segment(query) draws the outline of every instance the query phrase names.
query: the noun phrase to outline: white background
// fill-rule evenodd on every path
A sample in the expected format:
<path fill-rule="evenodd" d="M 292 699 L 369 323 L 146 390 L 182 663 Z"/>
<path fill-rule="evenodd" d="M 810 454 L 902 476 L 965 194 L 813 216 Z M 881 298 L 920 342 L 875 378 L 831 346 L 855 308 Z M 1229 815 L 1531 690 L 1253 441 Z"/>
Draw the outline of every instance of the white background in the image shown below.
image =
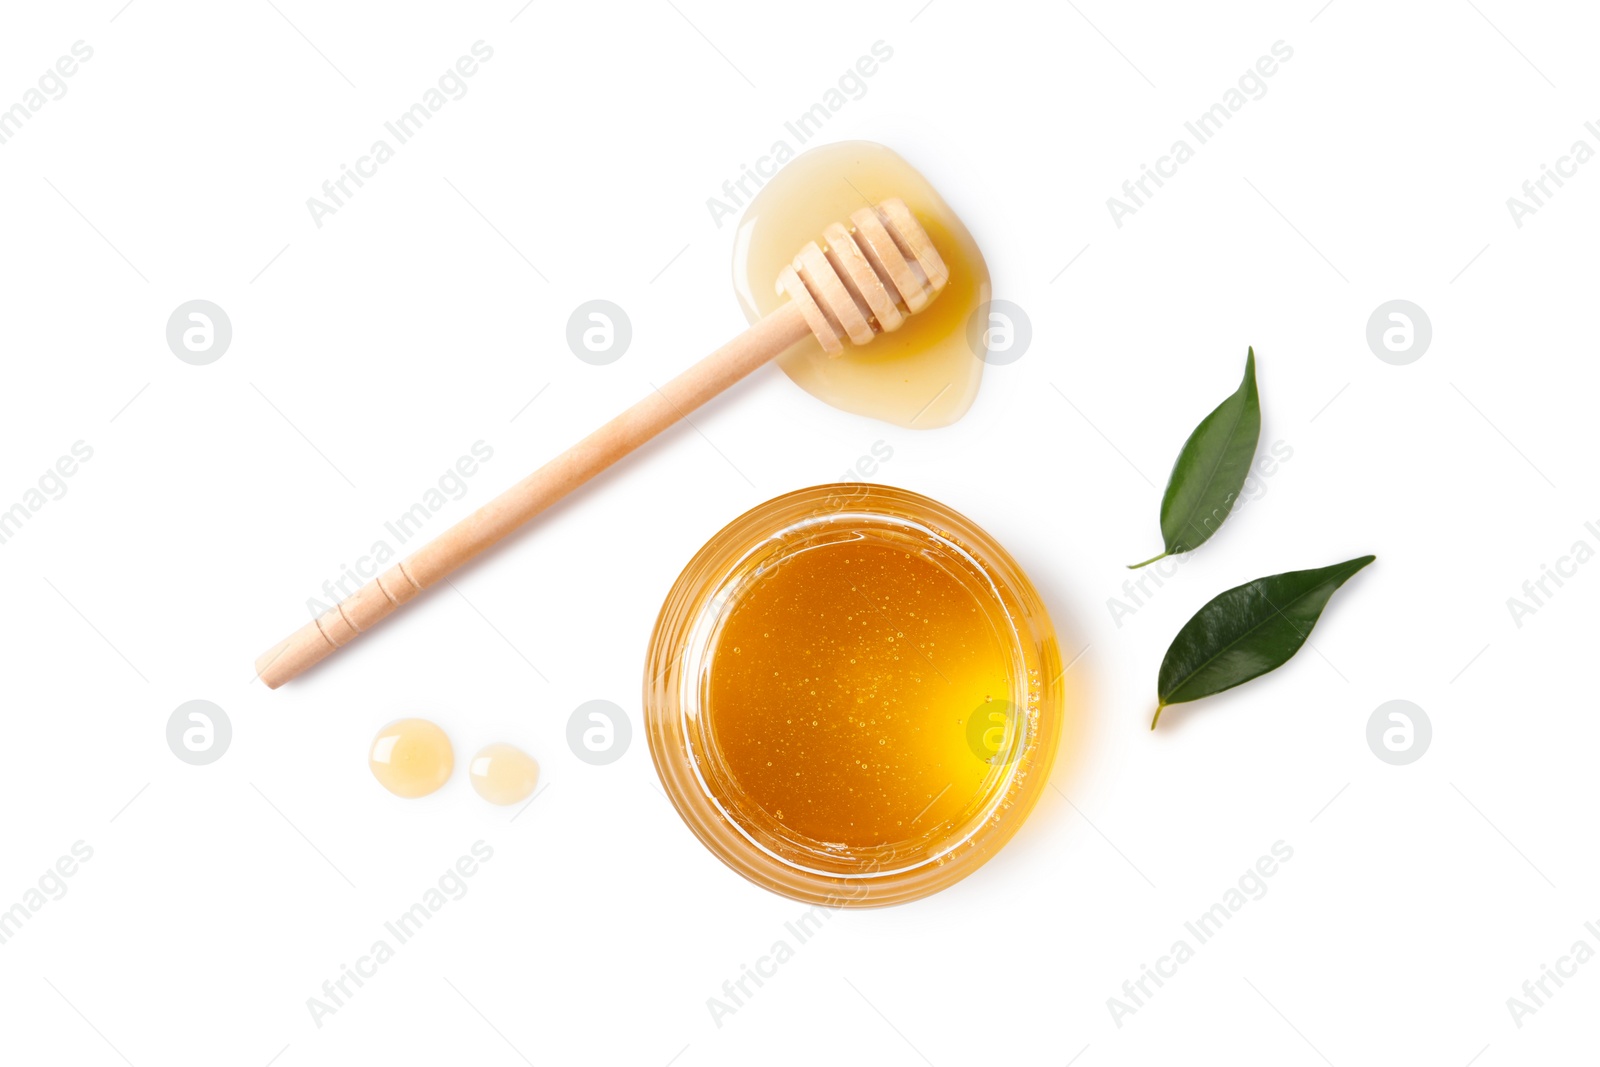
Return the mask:
<path fill-rule="evenodd" d="M 1592 1054 L 1600 962 L 1586 965 L 1518 1028 L 1505 1002 L 1600 920 L 1592 653 L 1600 564 L 1586 564 L 1518 628 L 1505 601 L 1593 532 L 1597 162 L 1516 227 L 1504 202 L 1600 120 L 1593 11 L 1494 1 L 1193 4 L 894 3 L 364 4 L 103 0 L 7 8 L 0 38 L 0 106 L 10 106 L 78 39 L 95 55 L 1 150 L 0 508 L 14 504 L 79 439 L 95 454 L 0 552 L 6 675 L 0 908 L 13 904 L 80 839 L 94 855 L 0 952 L 4 1061 L 91 1064 L 628 1063 L 1138 1064 L 1177 1060 L 1290 1064 L 1574 1062 Z M 952 504 L 1007 544 L 1043 591 L 1070 659 L 1071 721 L 1051 788 L 1019 837 L 977 875 L 933 898 L 889 910 L 839 913 L 719 1028 L 706 1002 L 785 934 L 803 907 L 745 884 L 702 849 L 661 795 L 638 722 L 642 656 L 656 610 L 682 564 L 723 523 L 772 495 L 837 477 L 880 440 L 894 450 L 878 477 Z M 480 438 L 495 451 L 434 533 L 744 326 L 728 285 L 732 224 L 715 227 L 704 204 L 881 39 L 894 53 L 823 136 L 883 140 L 919 166 L 971 226 L 1002 296 L 1027 309 L 1034 340 L 1017 363 L 989 368 L 974 410 L 950 429 L 912 432 L 831 411 L 766 369 L 512 543 L 308 677 L 273 693 L 251 680 L 254 655 L 305 619 L 305 604 Z M 1147 725 L 1164 647 L 1193 610 L 1231 584 L 1372 552 L 1379 560 L 1339 592 L 1306 650 L 1277 674 Z M 1135 561 L 1157 551 L 1159 488 L 1188 429 L 1236 384 L 1247 343 L 1259 356 L 1264 440 L 1294 449 L 1258 498 L 1119 626 L 1108 609 Z M 481 38 L 495 54 L 416 139 L 318 230 L 304 205 Z M 480 838 L 495 854 L 452 902 L 319 1029 L 305 1005 Z M 1281 39 L 1294 58 L 1121 229 L 1105 203 Z M 406 713 L 436 718 L 456 741 L 457 777 L 434 797 L 405 804 L 378 789 L 364 765 L 374 729 Z M 1120 1028 L 1106 1005 L 1280 839 L 1294 858 Z M 466 756 L 501 739 L 539 758 L 548 790 L 520 815 L 481 803 L 464 781 Z M 595 697 L 617 701 L 635 722 L 633 747 L 612 766 L 586 766 L 565 747 L 567 715 Z M 633 347 L 610 367 L 580 363 L 563 341 L 571 309 L 598 296 L 628 310 Z M 1433 320 L 1432 347 L 1409 367 L 1379 362 L 1363 336 L 1372 309 L 1395 297 L 1418 302 Z M 222 305 L 235 333 L 223 359 L 190 367 L 166 348 L 168 314 L 195 297 Z M 1380 763 L 1364 740 L 1372 710 L 1399 697 L 1427 710 L 1434 742 L 1410 767 Z M 200 697 L 227 710 L 234 740 L 214 765 L 180 763 L 164 741 L 172 709 Z"/>

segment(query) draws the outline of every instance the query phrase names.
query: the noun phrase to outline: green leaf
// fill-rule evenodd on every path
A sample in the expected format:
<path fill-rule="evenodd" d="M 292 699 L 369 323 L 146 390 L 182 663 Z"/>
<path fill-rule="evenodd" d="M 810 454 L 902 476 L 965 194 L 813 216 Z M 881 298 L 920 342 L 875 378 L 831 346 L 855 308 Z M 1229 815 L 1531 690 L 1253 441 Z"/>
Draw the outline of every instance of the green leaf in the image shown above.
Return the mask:
<path fill-rule="evenodd" d="M 1260 435 L 1260 412 L 1253 347 L 1248 350 L 1244 376 L 1239 388 L 1201 421 L 1184 444 L 1172 469 L 1162 502 L 1160 520 L 1165 549 L 1162 555 L 1129 567 L 1133 570 L 1174 554 L 1193 551 L 1212 536 L 1228 516 L 1248 476 Z"/>
<path fill-rule="evenodd" d="M 1333 593 L 1350 577 L 1376 559 L 1368 555 L 1324 568 L 1289 572 L 1261 578 L 1222 593 L 1203 606 L 1176 635 L 1163 660 L 1158 677 L 1158 707 L 1150 728 L 1154 729 L 1163 707 L 1216 694 L 1276 669 L 1292 657 L 1305 642 Z"/>

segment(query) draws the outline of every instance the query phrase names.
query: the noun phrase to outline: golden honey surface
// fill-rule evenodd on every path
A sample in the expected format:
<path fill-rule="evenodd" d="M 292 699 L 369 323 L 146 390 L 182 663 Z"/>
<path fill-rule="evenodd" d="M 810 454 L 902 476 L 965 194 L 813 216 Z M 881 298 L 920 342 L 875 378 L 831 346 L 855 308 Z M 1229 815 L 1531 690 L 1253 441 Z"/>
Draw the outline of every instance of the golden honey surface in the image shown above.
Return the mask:
<path fill-rule="evenodd" d="M 898 154 L 875 142 L 849 141 L 813 148 L 790 161 L 752 198 L 735 239 L 734 284 L 741 305 L 752 323 L 787 300 L 774 289 L 779 271 L 832 222 L 847 224 L 853 211 L 892 197 L 903 199 L 929 236 L 950 272 L 949 284 L 932 303 L 893 332 L 881 334 L 864 347 L 846 346 L 843 354 L 831 357 L 809 336 L 778 358 L 779 365 L 798 385 L 825 402 L 843 410 L 922 430 L 951 424 L 968 410 L 976 395 L 985 362 L 969 342 L 968 326 L 979 306 L 990 299 L 990 278 L 982 253 L 960 219 L 927 180 Z"/>
<path fill-rule="evenodd" d="M 1008 707 L 1013 690 L 1012 638 L 1001 634 L 977 572 L 952 555 L 934 551 L 914 539 L 881 531 L 866 531 L 816 542 L 744 588 L 723 621 L 711 659 L 706 708 L 716 748 L 742 804 L 809 840 L 859 849 L 915 840 L 959 820 L 987 793 L 998 737 L 987 751 L 973 743 L 971 721 L 992 706 Z"/>

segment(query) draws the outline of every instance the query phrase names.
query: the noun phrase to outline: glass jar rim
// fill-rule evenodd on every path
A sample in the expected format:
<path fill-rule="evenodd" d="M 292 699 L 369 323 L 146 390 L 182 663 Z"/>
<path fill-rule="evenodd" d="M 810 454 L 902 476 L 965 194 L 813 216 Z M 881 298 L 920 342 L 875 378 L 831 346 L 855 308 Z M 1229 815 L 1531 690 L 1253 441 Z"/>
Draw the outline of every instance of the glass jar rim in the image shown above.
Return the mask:
<path fill-rule="evenodd" d="M 876 906 L 917 899 L 954 883 L 983 864 L 1017 832 L 1046 785 L 1061 730 L 1061 667 L 1057 641 L 1042 599 L 1012 557 L 981 528 L 943 504 L 908 490 L 867 483 L 831 483 L 798 490 L 766 501 L 733 520 L 706 543 L 682 571 L 663 604 L 651 640 L 644 681 L 645 726 L 652 755 L 667 795 L 691 830 L 722 861 L 758 885 L 794 899 L 829 906 Z M 742 807 L 721 775 L 715 741 L 702 716 L 703 681 L 721 618 L 742 593 L 738 579 L 751 564 L 779 566 L 801 537 L 862 528 L 902 530 L 944 553 L 958 553 L 982 574 L 1007 625 L 1013 660 L 1013 696 L 1021 696 L 1010 746 L 959 825 L 942 834 L 923 833 L 914 843 L 818 850 L 807 838 L 785 833 L 780 819 L 763 825 Z"/>

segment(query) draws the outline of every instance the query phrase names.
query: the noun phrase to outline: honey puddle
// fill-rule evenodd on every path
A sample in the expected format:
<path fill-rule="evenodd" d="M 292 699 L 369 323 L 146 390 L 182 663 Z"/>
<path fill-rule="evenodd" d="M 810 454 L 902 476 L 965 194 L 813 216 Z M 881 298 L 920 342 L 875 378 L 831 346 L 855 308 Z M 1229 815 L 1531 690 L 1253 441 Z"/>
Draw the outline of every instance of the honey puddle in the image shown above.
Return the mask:
<path fill-rule="evenodd" d="M 385 789 L 402 798 L 416 798 L 433 793 L 447 782 L 454 768 L 453 748 L 447 735 L 433 722 L 418 718 L 409 718 L 390 722 L 375 735 L 369 754 L 369 766 L 374 776 Z"/>
<path fill-rule="evenodd" d="M 847 223 L 852 211 L 891 197 L 901 197 L 927 232 L 952 275 L 946 289 L 928 308 L 908 319 L 896 332 L 881 334 L 865 348 L 847 347 L 842 355 L 828 356 L 812 336 L 798 343 L 776 360 L 788 376 L 815 397 L 842 410 L 917 429 L 941 427 L 958 420 L 976 397 L 984 365 L 981 348 L 976 354 L 968 341 L 968 321 L 992 293 L 984 257 L 964 225 L 926 179 L 895 152 L 874 142 L 850 141 L 813 148 L 786 164 L 753 198 L 736 233 L 733 272 L 736 293 L 747 318 L 753 323 L 785 301 L 774 288 L 780 270 L 831 222 Z"/>
<path fill-rule="evenodd" d="M 518 803 L 531 795 L 537 783 L 539 771 L 537 762 L 519 749 L 507 743 L 494 743 L 484 747 L 474 755 L 469 765 L 470 778 L 475 791 L 490 803 L 503 806 Z"/>

